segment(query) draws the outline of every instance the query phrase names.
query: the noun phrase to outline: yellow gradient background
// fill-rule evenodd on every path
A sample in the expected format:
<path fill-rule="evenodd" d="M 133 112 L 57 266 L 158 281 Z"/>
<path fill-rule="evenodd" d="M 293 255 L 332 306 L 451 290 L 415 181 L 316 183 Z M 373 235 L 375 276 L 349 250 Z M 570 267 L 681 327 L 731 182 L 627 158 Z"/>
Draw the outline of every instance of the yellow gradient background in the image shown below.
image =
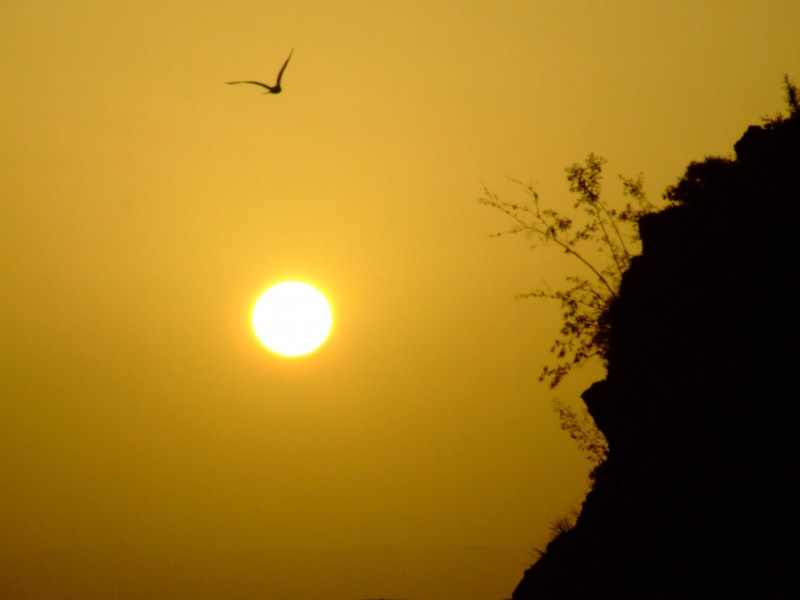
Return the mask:
<path fill-rule="evenodd" d="M 487 235 L 508 226 L 500 214 L 476 203 L 484 184 L 508 200 L 522 196 L 507 175 L 535 183 L 543 201 L 563 210 L 571 205 L 563 168 L 593 152 L 607 156 L 606 191 L 619 195 L 617 174 L 644 174 L 651 199 L 676 180 L 690 160 L 728 153 L 746 127 L 783 108 L 782 76 L 800 77 L 800 3 L 792 1 L 478 1 L 340 2 L 7 0 L 0 5 L 0 137 L 2 314 L 0 320 L 0 595 L 28 588 L 32 597 L 201 598 L 479 600 L 508 598 L 554 521 L 581 503 L 590 467 L 560 427 L 538 375 L 560 323 L 554 305 L 513 301 L 515 294 L 558 279 L 572 267 L 556 252 L 530 252 L 523 239 L 492 239 Z M 313 282 L 331 301 L 337 329 L 321 351 L 301 361 L 284 361 L 264 350 L 251 331 L 250 310 L 268 284 L 290 278 Z M 279 96 L 264 96 L 254 86 L 226 86 L 226 80 L 273 80 L 290 49 L 295 48 Z M 570 403 L 602 372 L 595 366 L 574 374 L 556 393 Z"/>

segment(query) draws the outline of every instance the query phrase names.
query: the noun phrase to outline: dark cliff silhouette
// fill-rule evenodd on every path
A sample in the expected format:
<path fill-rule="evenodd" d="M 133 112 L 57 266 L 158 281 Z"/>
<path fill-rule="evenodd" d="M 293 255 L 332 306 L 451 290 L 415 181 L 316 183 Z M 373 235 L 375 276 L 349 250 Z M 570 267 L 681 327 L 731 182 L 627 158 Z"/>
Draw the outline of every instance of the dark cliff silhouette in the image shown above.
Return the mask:
<path fill-rule="evenodd" d="M 583 399 L 610 446 L 608 458 L 598 469 L 575 526 L 552 541 L 541 558 L 526 573 L 513 594 L 513 600 L 590 598 L 788 598 L 800 593 L 800 368 L 798 364 L 800 288 L 797 275 L 800 251 L 800 117 L 795 97 L 790 116 L 751 127 L 735 145 L 735 159 L 710 158 L 690 165 L 681 181 L 666 192 L 673 205 L 641 219 L 642 254 L 633 260 L 622 280 L 619 296 L 605 316 L 609 325 L 607 378 L 586 390 Z"/>

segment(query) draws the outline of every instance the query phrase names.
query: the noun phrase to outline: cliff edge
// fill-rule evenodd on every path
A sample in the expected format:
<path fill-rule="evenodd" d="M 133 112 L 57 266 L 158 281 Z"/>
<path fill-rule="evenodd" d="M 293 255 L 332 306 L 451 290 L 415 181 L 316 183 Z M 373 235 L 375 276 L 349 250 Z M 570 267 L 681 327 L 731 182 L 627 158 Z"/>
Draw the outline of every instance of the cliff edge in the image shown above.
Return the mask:
<path fill-rule="evenodd" d="M 641 220 L 642 252 L 623 277 L 618 298 L 607 315 L 610 327 L 607 378 L 591 386 L 582 397 L 609 444 L 609 458 L 598 470 L 575 527 L 549 543 L 545 554 L 527 571 L 512 596 L 513 600 L 587 598 L 790 598 L 800 591 L 800 373 L 797 365 L 800 243 L 800 113 L 749 128 L 736 144 L 734 159 L 711 158 L 690 165 L 680 182 L 668 190 L 671 207 Z"/>

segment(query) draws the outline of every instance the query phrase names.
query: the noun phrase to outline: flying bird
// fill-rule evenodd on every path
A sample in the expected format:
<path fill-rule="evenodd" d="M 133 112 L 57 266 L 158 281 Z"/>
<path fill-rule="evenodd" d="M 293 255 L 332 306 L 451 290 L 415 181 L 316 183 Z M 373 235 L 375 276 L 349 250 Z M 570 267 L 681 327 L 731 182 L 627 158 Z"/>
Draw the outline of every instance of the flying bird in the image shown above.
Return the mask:
<path fill-rule="evenodd" d="M 277 78 L 275 85 L 271 86 L 258 81 L 236 81 L 226 82 L 229 84 L 234 84 L 245 83 L 257 85 L 266 89 L 265 94 L 278 94 L 282 91 L 281 84 L 281 79 L 292 55 L 293 48 L 290 53 L 279 72 Z"/>

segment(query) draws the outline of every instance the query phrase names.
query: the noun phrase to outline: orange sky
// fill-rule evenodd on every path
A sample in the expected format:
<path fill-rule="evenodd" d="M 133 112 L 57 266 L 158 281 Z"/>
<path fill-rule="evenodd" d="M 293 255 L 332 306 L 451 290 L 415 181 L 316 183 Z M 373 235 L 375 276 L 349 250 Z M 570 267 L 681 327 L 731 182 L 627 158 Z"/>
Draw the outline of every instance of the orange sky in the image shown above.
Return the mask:
<path fill-rule="evenodd" d="M 354 600 L 367 597 L 497 599 L 509 596 L 552 522 L 580 504 L 590 467 L 558 425 L 547 387 L 536 380 L 558 326 L 556 307 L 512 299 L 545 280 L 556 285 L 564 266 L 554 253 L 529 251 L 523 240 L 489 238 L 508 223 L 477 201 L 484 183 L 507 200 L 520 193 L 505 176 L 534 182 L 544 203 L 571 206 L 563 168 L 593 152 L 608 157 L 606 191 L 618 196 L 617 174 L 645 174 L 647 192 L 655 200 L 692 160 L 729 152 L 746 126 L 782 109 L 782 76 L 800 77 L 798 2 L 490 2 L 187 2 L 9 1 L 0 5 L 2 232 L 2 373 L 0 399 L 0 590 L 73 591 L 80 597 L 172 597 Z M 307 280 L 325 292 L 334 308 L 334 332 L 320 351 L 301 359 L 283 360 L 261 348 L 249 327 L 250 308 L 264 288 L 286 278 Z M 280 96 L 263 96 L 256 87 L 223 85 L 233 79 L 272 79 L 293 47 Z M 595 366 L 576 374 L 556 392 L 570 402 L 601 372 Z"/>

